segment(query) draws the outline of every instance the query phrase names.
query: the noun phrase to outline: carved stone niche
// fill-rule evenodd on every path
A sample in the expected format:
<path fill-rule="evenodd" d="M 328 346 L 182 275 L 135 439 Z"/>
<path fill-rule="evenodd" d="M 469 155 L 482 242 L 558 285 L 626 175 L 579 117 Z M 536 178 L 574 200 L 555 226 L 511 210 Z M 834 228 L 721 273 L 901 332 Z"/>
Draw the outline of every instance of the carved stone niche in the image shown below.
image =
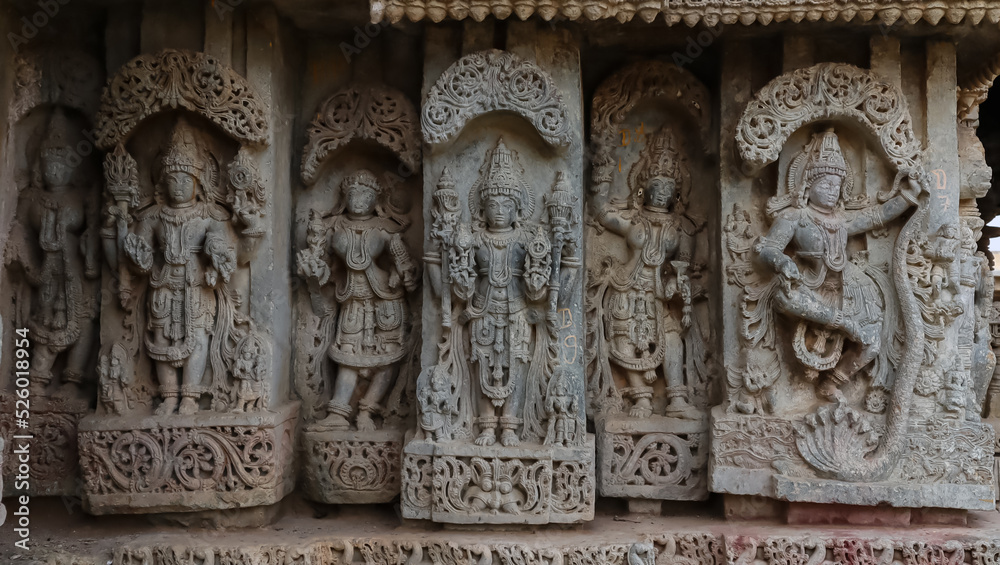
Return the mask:
<path fill-rule="evenodd" d="M 92 111 L 92 99 L 97 98 L 104 71 L 98 62 L 84 52 L 45 49 L 20 56 L 15 65 L 15 100 L 12 112 L 14 144 L 14 183 L 17 189 L 10 192 L 12 216 L 3 251 L 4 272 L 0 276 L 0 317 L 3 321 L 4 350 L 0 360 L 0 437 L 5 438 L 8 453 L 2 473 L 14 478 L 19 461 L 9 452 L 26 442 L 14 436 L 33 436 L 31 473 L 26 487 L 17 489 L 32 496 L 76 495 L 78 488 L 77 424 L 84 415 L 93 411 L 96 394 L 95 370 L 97 353 L 101 263 L 99 194 L 100 157 L 91 137 L 93 127 L 86 118 Z M 13 495 L 16 481 L 8 481 L 6 495 Z M 18 351 L 31 352 L 26 358 Z"/>
<path fill-rule="evenodd" d="M 399 494 L 404 431 L 415 426 L 415 383 L 419 368 L 419 295 L 422 228 L 419 201 L 420 138 L 418 113 L 401 92 L 377 84 L 349 86 L 326 99 L 308 129 L 309 138 L 303 154 L 302 178 L 307 188 L 298 198 L 296 215 L 297 275 L 303 280 L 298 299 L 296 388 L 305 402 L 302 441 L 304 491 L 309 498 L 326 503 L 387 503 Z"/>
<path fill-rule="evenodd" d="M 746 107 L 736 131 L 736 144 L 746 172 L 752 176 L 777 162 L 762 179 L 768 191 L 736 195 L 731 209 L 724 209 L 724 264 L 728 289 L 738 290 L 739 303 L 725 305 L 725 326 L 739 331 L 726 346 L 739 356 L 727 366 L 727 400 L 712 411 L 711 491 L 808 502 L 991 510 L 995 496 L 992 427 L 981 423 L 971 354 L 959 318 L 968 307 L 963 289 L 962 229 L 957 208 L 925 193 L 942 185 L 941 172 L 925 171 L 904 96 L 897 87 L 871 72 L 848 65 L 827 63 L 781 75 L 758 92 Z"/>
<path fill-rule="evenodd" d="M 427 83 L 422 118 L 425 153 L 425 265 L 422 370 L 417 382 L 418 428 L 404 447 L 401 506 L 403 517 L 461 524 L 524 524 L 572 523 L 593 519 L 595 495 L 593 436 L 586 433 L 583 346 L 582 198 L 579 79 L 573 63 L 552 77 L 553 61 L 528 59 L 507 51 L 489 50 L 467 54 Z M 551 57 L 559 61 L 578 61 L 576 47 L 541 34 Z M 528 40 L 511 48 L 535 56 L 535 46 Z M 435 55 L 442 69 L 448 62 L 443 55 Z"/>
<path fill-rule="evenodd" d="M 706 158 L 715 146 L 711 137 L 711 101 L 707 89 L 690 73 L 670 63 L 641 62 L 626 67 L 603 82 L 594 95 L 591 133 L 594 152 L 588 209 L 587 250 L 587 358 L 588 392 L 597 431 L 599 488 L 601 495 L 652 500 L 702 500 L 707 498 L 708 408 L 713 402 L 714 363 L 710 356 L 716 335 L 709 324 L 713 318 L 707 295 L 712 283 L 706 271 L 718 235 L 705 225 L 715 210 L 713 178 Z"/>
<path fill-rule="evenodd" d="M 269 140 L 267 109 L 243 78 L 212 57 L 199 53 L 166 49 L 158 54 L 140 56 L 125 64 L 110 81 L 103 95 L 96 138 L 107 152 L 101 236 L 105 254 L 99 371 L 100 400 L 97 414 L 81 422 L 79 438 L 85 509 L 93 514 L 175 512 L 258 506 L 276 503 L 292 489 L 293 434 L 299 404 L 283 401 L 279 379 L 287 372 L 275 359 L 279 336 L 272 335 L 273 320 L 262 318 L 270 294 L 282 292 L 281 282 L 261 251 L 271 244 L 274 226 L 281 225 L 266 178 L 258 172 L 254 155 Z"/>

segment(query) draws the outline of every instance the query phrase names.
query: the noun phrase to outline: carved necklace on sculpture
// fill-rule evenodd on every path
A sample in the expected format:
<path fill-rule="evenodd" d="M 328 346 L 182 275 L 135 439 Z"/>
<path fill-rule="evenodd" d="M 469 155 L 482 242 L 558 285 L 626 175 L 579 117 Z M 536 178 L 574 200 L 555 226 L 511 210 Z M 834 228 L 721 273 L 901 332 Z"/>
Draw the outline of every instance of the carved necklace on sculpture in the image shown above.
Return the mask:
<path fill-rule="evenodd" d="M 842 271 L 847 261 L 846 249 L 847 245 L 847 226 L 836 212 L 829 213 L 816 209 L 810 205 L 807 209 L 808 216 L 814 225 L 818 226 L 823 238 L 823 256 L 824 262 L 828 268 L 836 272 Z"/>
<path fill-rule="evenodd" d="M 371 228 L 364 228 L 350 227 L 350 236 L 348 237 L 349 245 L 345 260 L 347 266 L 353 270 L 361 271 L 368 268 L 372 260 L 369 243 L 371 232 Z"/>
<path fill-rule="evenodd" d="M 516 228 L 509 231 L 497 234 L 488 230 L 482 233 L 483 237 L 487 244 L 490 256 L 489 279 L 491 285 L 498 287 L 505 287 L 511 282 L 512 273 L 507 246 L 516 239 L 517 233 Z"/>

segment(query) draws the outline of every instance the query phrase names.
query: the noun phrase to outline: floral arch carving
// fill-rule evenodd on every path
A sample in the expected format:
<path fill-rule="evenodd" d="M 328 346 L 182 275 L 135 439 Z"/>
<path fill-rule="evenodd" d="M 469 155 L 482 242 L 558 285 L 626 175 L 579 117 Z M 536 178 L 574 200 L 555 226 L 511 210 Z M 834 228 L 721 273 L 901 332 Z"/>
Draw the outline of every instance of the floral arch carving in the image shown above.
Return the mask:
<path fill-rule="evenodd" d="M 907 172 L 919 168 L 921 148 L 912 130 L 912 123 L 905 97 L 899 88 L 871 72 L 851 65 L 838 63 L 824 63 L 778 76 L 756 94 L 745 110 L 737 126 L 736 145 L 750 173 L 756 172 L 777 159 L 788 137 L 799 128 L 811 122 L 834 118 L 851 118 L 877 140 L 897 170 Z"/>
<path fill-rule="evenodd" d="M 428 93 L 422 113 L 422 128 L 425 141 L 434 144 L 446 142 L 458 135 L 466 124 L 476 117 L 495 111 L 511 111 L 523 117 L 531 123 L 547 143 L 559 147 L 569 145 L 571 136 L 567 109 L 551 77 L 536 65 L 511 53 L 499 50 L 487 50 L 470 54 L 460 59 L 445 71 Z"/>
<path fill-rule="evenodd" d="M 618 137 L 621 124 L 628 114 L 642 102 L 656 99 L 681 106 L 697 126 L 700 139 L 706 144 L 705 150 L 714 151 L 713 144 L 707 140 L 712 140 L 710 92 L 693 74 L 674 64 L 657 61 L 643 61 L 627 66 L 601 83 L 594 96 L 592 108 L 591 137 L 596 150 L 594 173 L 597 179 L 607 175 L 607 169 L 615 166 L 611 151 L 619 145 Z"/>
<path fill-rule="evenodd" d="M 241 143 L 261 143 L 265 141 L 268 131 L 266 108 L 247 81 L 235 71 L 210 55 L 182 50 L 166 49 L 156 54 L 139 56 L 126 63 L 109 82 L 102 95 L 98 117 L 96 139 L 102 149 L 109 150 L 126 140 L 132 132 L 144 119 L 161 112 L 177 109 L 185 109 L 205 117 Z"/>
<path fill-rule="evenodd" d="M 356 139 L 367 139 L 375 142 L 396 154 L 401 161 L 413 170 L 420 167 L 421 154 L 418 115 L 412 103 L 400 91 L 380 85 L 368 85 L 342 89 L 324 101 L 308 129 L 308 142 L 303 155 L 302 168 L 302 178 L 307 185 L 315 182 L 321 165 L 332 152 Z"/>

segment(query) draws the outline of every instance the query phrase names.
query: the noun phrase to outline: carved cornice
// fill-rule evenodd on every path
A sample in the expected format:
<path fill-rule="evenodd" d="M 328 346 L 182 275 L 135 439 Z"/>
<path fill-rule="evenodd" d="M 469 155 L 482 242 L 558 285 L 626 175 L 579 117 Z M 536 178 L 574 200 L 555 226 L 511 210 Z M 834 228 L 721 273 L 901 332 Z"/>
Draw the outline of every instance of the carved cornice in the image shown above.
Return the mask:
<path fill-rule="evenodd" d="M 401 161 L 414 170 L 420 167 L 421 153 L 417 112 L 411 102 L 399 91 L 379 85 L 349 87 L 337 92 L 324 101 L 308 129 L 308 141 L 303 156 L 301 177 L 306 184 L 314 183 L 322 163 L 331 153 L 355 140 L 371 140 L 396 154 Z"/>
<path fill-rule="evenodd" d="M 534 64 L 508 52 L 497 50 L 488 50 L 470 54 L 460 59 L 444 72 L 427 94 L 422 115 L 422 129 L 425 141 L 432 144 L 444 143 L 458 135 L 466 124 L 476 117 L 495 111 L 510 111 L 522 116 L 531 123 L 546 142 L 557 147 L 570 144 L 571 131 L 567 119 L 568 111 L 557 88 L 549 75 Z"/>
<path fill-rule="evenodd" d="M 491 15 L 503 20 L 513 15 L 523 20 L 536 13 L 543 19 L 591 20 L 614 19 L 624 23 L 636 16 L 651 23 L 661 12 L 667 24 L 674 25 L 683 22 L 692 27 L 701 22 L 711 27 L 721 23 L 750 25 L 756 22 L 766 25 L 772 22 L 837 21 L 865 23 L 876 18 L 887 26 L 901 20 L 911 25 L 923 20 L 933 25 L 940 23 L 965 23 L 978 24 L 985 19 L 994 24 L 1000 22 L 1000 0 L 923 1 L 905 0 L 817 0 L 813 2 L 780 0 L 632 0 L 628 1 L 610 0 L 370 0 L 370 14 L 373 22 L 387 21 L 394 23 L 406 18 L 412 21 L 429 20 L 439 22 L 445 19 L 463 20 L 469 17 L 479 22 Z"/>
<path fill-rule="evenodd" d="M 851 65 L 838 63 L 824 63 L 778 76 L 757 92 L 746 108 L 737 126 L 736 145 L 749 173 L 756 172 L 777 159 L 788 137 L 799 128 L 813 121 L 833 119 L 848 119 L 862 127 L 879 142 L 889 160 L 901 171 L 917 170 L 921 149 L 912 129 L 912 123 L 905 98 L 899 88 L 871 72 Z"/>
<path fill-rule="evenodd" d="M 978 122 L 978 108 L 987 98 L 989 91 L 997 77 L 1000 76 L 1000 54 L 997 54 L 974 73 L 959 83 L 958 98 L 958 116 L 961 121 Z"/>
<path fill-rule="evenodd" d="M 102 95 L 96 137 L 99 146 L 105 150 L 110 150 L 128 138 L 132 132 L 144 119 L 161 112 L 183 109 L 199 114 L 214 123 L 239 142 L 260 143 L 265 141 L 268 131 L 266 108 L 245 79 L 232 69 L 205 53 L 168 49 L 155 54 L 139 56 L 126 63 L 110 80 Z"/>

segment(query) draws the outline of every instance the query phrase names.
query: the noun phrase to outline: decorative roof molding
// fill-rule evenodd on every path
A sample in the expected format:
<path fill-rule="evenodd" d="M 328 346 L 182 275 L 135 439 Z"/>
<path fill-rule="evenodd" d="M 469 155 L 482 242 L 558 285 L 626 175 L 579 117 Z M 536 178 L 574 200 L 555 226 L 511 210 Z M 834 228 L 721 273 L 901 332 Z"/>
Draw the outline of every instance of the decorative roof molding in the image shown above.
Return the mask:
<path fill-rule="evenodd" d="M 898 170 L 911 171 L 919 169 L 921 147 L 912 129 L 912 122 L 905 98 L 899 88 L 871 72 L 851 65 L 839 63 L 824 63 L 781 75 L 761 89 L 748 104 L 737 126 L 736 145 L 749 173 L 754 173 L 776 160 L 790 135 L 802 126 L 814 121 L 844 118 L 854 121 L 875 138 Z"/>
<path fill-rule="evenodd" d="M 989 91 L 997 77 L 1000 76 L 1000 54 L 997 54 L 973 74 L 960 82 L 958 94 L 958 116 L 960 120 L 969 122 L 978 123 L 978 107 L 987 99 Z"/>
<path fill-rule="evenodd" d="M 101 149 L 108 150 L 125 141 L 143 120 L 158 113 L 179 109 L 185 109 L 205 117 L 240 142 L 261 143 L 267 139 L 268 127 L 266 107 L 242 76 L 215 58 L 204 53 L 167 49 L 156 54 L 139 56 L 126 63 L 110 80 L 102 95 L 98 117 L 96 139 Z"/>
<path fill-rule="evenodd" d="M 527 119 L 547 143 L 559 147 L 570 144 L 571 133 L 567 119 L 568 111 L 555 84 L 549 75 L 534 64 L 511 53 L 498 50 L 487 50 L 470 54 L 458 60 L 444 72 L 427 94 L 422 113 L 422 128 L 425 142 L 435 144 L 446 142 L 458 135 L 466 124 L 477 117 L 495 111 L 511 111 Z"/>
<path fill-rule="evenodd" d="M 392 152 L 411 169 L 416 170 L 421 166 L 421 152 L 417 111 L 409 100 L 400 91 L 381 85 L 357 85 L 340 90 L 325 100 L 308 128 L 308 142 L 304 150 L 301 175 L 307 185 L 315 183 L 321 165 L 333 152 L 355 140 L 371 140 Z"/>
<path fill-rule="evenodd" d="M 757 22 L 767 26 L 770 22 L 835 20 L 867 22 L 877 18 L 885 25 L 892 25 L 901 19 L 910 25 L 922 20 L 934 25 L 941 22 L 953 24 L 965 22 L 976 25 L 985 19 L 992 24 L 1000 23 L 1000 1 L 996 0 L 847 0 L 652 0 L 430 0 L 370 0 L 371 21 L 377 23 L 384 20 L 394 23 L 406 18 L 414 22 L 427 19 L 437 23 L 445 19 L 462 20 L 468 18 L 480 21 L 491 15 L 499 19 L 505 19 L 514 15 L 523 20 L 536 13 L 546 21 L 556 18 L 572 20 L 597 20 L 614 18 L 624 23 L 636 16 L 649 23 L 662 13 L 667 24 L 673 25 L 683 22 L 691 27 L 701 23 L 711 27 L 721 23 L 750 25 Z"/>

